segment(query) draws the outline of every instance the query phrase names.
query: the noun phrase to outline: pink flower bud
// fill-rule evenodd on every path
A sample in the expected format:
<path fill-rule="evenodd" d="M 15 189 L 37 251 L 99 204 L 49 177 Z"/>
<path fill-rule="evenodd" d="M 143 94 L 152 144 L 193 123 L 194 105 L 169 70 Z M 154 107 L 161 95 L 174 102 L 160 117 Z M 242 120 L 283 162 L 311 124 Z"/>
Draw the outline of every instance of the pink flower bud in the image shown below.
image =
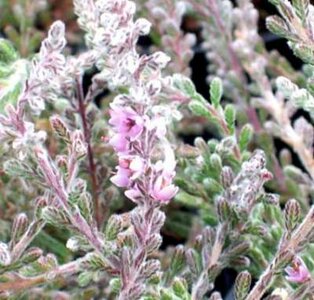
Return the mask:
<path fill-rule="evenodd" d="M 296 256 L 293 261 L 291 266 L 288 266 L 285 270 L 288 276 L 286 276 L 286 279 L 291 282 L 298 283 L 303 283 L 308 280 L 310 279 L 311 275 L 304 262 L 300 257 Z"/>
<path fill-rule="evenodd" d="M 116 185 L 120 187 L 125 187 L 129 186 L 130 181 L 135 179 L 139 177 L 142 173 L 144 168 L 144 164 L 142 159 L 140 157 L 136 156 L 137 157 L 130 157 L 120 158 L 118 167 L 116 167 L 117 171 L 116 175 L 114 175 L 111 179 L 112 182 Z"/>
<path fill-rule="evenodd" d="M 116 186 L 121 187 L 127 187 L 129 184 L 131 172 L 129 169 L 118 166 L 116 175 L 115 175 L 110 179 Z"/>

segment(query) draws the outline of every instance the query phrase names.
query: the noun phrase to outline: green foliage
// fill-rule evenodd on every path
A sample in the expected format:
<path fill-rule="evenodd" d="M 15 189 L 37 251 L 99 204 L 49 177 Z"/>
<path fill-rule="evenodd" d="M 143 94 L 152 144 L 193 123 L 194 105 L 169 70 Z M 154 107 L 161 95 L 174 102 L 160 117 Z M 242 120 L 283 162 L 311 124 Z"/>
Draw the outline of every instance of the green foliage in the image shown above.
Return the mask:
<path fill-rule="evenodd" d="M 189 105 L 190 110 L 196 115 L 198 116 L 202 116 L 208 118 L 208 119 L 212 119 L 212 116 L 204 104 L 198 101 L 194 100 L 190 102 Z"/>
<path fill-rule="evenodd" d="M 234 133 L 235 129 L 236 112 L 234 106 L 229 104 L 226 106 L 224 111 L 225 117 L 226 122 L 231 135 Z"/>
<path fill-rule="evenodd" d="M 239 135 L 239 147 L 241 152 L 245 151 L 246 150 L 248 145 L 252 139 L 253 137 L 253 129 L 251 125 L 249 124 L 245 124 L 247 125 L 243 126 Z"/>
<path fill-rule="evenodd" d="M 210 98 L 211 102 L 216 109 L 219 107 L 220 103 L 223 93 L 223 87 L 222 82 L 220 78 L 216 77 L 211 81 L 210 88 Z"/>
<path fill-rule="evenodd" d="M 18 59 L 18 55 L 16 51 L 10 41 L 6 40 L 7 39 L 0 38 L 0 62 L 4 64 L 10 64 L 14 62 Z"/>
<path fill-rule="evenodd" d="M 0 99 L 0 114 L 3 114 L 6 105 L 9 104 L 15 105 L 19 96 L 22 91 L 24 83 L 27 77 L 28 71 L 28 62 L 24 60 L 18 60 L 11 64 L 7 65 L 3 64 L 5 63 L 0 62 L 0 84 L 1 88 Z"/>
<path fill-rule="evenodd" d="M 179 90 L 184 94 L 188 96 L 188 97 L 192 99 L 197 96 L 198 93 L 197 93 L 194 85 L 192 81 L 188 78 L 179 74 L 175 74 L 172 78 L 173 82 L 173 86 Z"/>
<path fill-rule="evenodd" d="M 37 172 L 31 166 L 16 159 L 12 159 L 7 161 L 4 163 L 4 169 L 7 174 L 13 177 L 18 177 L 28 179 L 32 179 Z"/>
<path fill-rule="evenodd" d="M 105 230 L 105 234 L 106 240 L 111 241 L 112 241 L 116 239 L 118 234 L 122 231 L 123 227 L 123 225 L 121 217 L 117 215 L 112 215 L 109 219 L 106 226 Z"/>
<path fill-rule="evenodd" d="M 292 2 L 293 6 L 295 9 L 298 16 L 305 26 L 308 16 L 309 16 L 309 12 L 310 2 L 309 0 L 293 0 Z"/>
<path fill-rule="evenodd" d="M 280 17 L 276 16 L 272 16 L 267 18 L 266 23 L 267 29 L 277 35 L 285 38 L 291 40 L 296 40 L 296 36 L 292 33 L 290 31 L 288 26 Z"/>

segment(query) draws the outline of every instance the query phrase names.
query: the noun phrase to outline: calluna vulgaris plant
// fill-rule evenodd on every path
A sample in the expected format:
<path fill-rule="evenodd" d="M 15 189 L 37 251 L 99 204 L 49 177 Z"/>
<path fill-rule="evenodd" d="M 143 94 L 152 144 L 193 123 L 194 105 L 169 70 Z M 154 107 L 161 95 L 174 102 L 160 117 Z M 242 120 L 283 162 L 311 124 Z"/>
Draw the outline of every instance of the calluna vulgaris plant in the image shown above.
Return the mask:
<path fill-rule="evenodd" d="M 1 32 L 6 38 L 0 39 L 0 137 L 1 141 L 0 206 L 0 299 L 64 299 L 177 300 L 226 299 L 247 300 L 270 299 L 275 300 L 314 299 L 314 208 L 311 204 L 314 193 L 313 121 L 314 117 L 314 9 L 309 0 L 269 0 L 279 13 L 266 19 L 266 25 L 271 32 L 287 40 L 292 52 L 304 62 L 302 70 L 295 70 L 278 51 L 268 51 L 258 31 L 258 12 L 250 0 L 154 0 L 133 2 L 128 0 L 73 0 L 73 6 L 80 32 L 72 31 L 66 36 L 66 27 L 62 21 L 53 22 L 45 38 L 40 29 L 53 18 L 48 11 L 49 3 L 45 1 L 20 0 L 14 1 L 4 0 L 0 2 Z M 204 53 L 208 60 L 209 101 L 197 91 L 191 79 L 190 63 L 196 50 Z M 181 25 L 186 15 L 200 25 L 200 36 L 183 32 Z M 238 273 L 228 286 L 220 288 L 221 274 Z M 150 46 L 145 46 L 141 37 L 150 35 Z M 193 144 L 187 144 L 186 135 L 193 138 Z"/>

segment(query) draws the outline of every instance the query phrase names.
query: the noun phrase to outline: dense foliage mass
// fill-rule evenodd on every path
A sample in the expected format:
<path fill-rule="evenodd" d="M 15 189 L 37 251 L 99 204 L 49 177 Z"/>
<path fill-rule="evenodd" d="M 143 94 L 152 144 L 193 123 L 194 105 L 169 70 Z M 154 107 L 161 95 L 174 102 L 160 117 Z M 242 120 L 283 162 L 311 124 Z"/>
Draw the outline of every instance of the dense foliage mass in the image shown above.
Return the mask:
<path fill-rule="evenodd" d="M 52 18 L 50 2 L 26 0 L 1 0 L 0 5 L 0 29 L 4 37 L 0 41 L 0 299 L 22 299 L 217 300 L 221 299 L 252 300 L 264 299 L 281 300 L 314 299 L 314 207 L 311 203 L 314 192 L 313 122 L 314 116 L 314 9 L 309 0 L 269 0 L 279 13 L 266 19 L 266 25 L 269 30 L 287 41 L 294 54 L 304 62 L 302 70 L 295 70 L 278 51 L 268 51 L 258 31 L 258 12 L 250 0 L 153 0 L 132 2 L 128 0 L 73 0 L 73 17 L 66 21 L 70 29 L 61 21 L 54 21 L 45 36 L 42 30 Z M 196 50 L 204 52 L 208 61 L 209 100 L 194 87 L 190 63 Z M 231 268 L 238 274 L 234 283 L 222 289 L 217 288 L 218 277 Z M 201 30 L 199 34 L 183 32 L 181 24 L 187 18 L 196 22 Z M 149 36 L 150 45 L 143 43 L 143 36 Z M 187 144 L 187 135 L 194 143 Z"/>

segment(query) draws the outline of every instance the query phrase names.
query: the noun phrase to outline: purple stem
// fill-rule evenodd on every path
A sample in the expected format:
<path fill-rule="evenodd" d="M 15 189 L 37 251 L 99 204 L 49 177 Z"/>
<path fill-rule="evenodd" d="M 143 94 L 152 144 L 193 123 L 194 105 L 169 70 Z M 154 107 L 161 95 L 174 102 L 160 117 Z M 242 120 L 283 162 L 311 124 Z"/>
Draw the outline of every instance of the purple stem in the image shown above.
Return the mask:
<path fill-rule="evenodd" d="M 100 203 L 99 198 L 99 183 L 97 178 L 96 165 L 94 160 L 94 156 L 93 151 L 90 140 L 91 138 L 90 126 L 89 126 L 86 114 L 86 105 L 84 102 L 84 96 L 82 86 L 82 78 L 76 80 L 77 91 L 78 105 L 78 111 L 81 117 L 83 129 L 84 138 L 87 145 L 88 169 L 91 180 L 92 187 L 91 191 L 94 204 L 94 207 L 96 222 L 99 228 L 101 223 L 102 219 Z"/>

